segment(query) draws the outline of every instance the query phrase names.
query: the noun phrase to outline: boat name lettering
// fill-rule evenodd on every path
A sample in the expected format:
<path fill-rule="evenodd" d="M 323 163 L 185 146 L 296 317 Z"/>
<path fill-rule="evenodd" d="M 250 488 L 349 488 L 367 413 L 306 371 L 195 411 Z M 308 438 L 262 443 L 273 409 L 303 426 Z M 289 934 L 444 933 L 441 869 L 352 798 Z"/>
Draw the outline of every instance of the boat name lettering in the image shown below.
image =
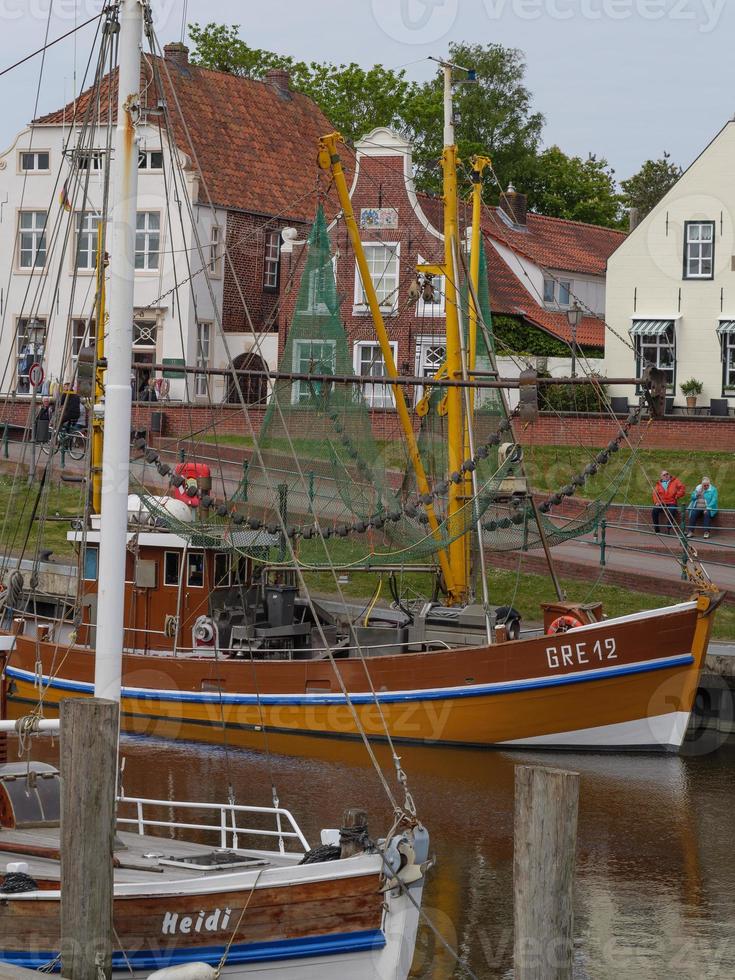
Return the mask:
<path fill-rule="evenodd" d="M 562 667 L 587 666 L 606 661 L 617 660 L 616 641 L 613 637 L 593 642 L 583 641 L 546 647 L 547 664 L 550 669 L 557 669 Z"/>
<path fill-rule="evenodd" d="M 189 915 L 182 915 L 178 913 L 168 912 L 164 916 L 162 928 L 162 935 L 192 935 L 204 933 L 213 933 L 226 930 L 231 919 L 232 909 L 217 909 L 211 912 L 201 911 L 197 914 Z"/>

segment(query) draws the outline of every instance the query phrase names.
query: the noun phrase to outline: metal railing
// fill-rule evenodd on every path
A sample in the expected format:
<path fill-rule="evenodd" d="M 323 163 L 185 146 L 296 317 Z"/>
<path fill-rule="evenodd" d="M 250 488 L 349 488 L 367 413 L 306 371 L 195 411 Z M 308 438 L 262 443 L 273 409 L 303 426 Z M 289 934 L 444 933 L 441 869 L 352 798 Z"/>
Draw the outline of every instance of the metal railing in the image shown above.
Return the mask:
<path fill-rule="evenodd" d="M 150 799 L 124 796 L 117 799 L 119 806 L 133 806 L 135 811 L 135 817 L 117 817 L 118 825 L 134 828 L 141 837 L 151 828 L 179 831 L 186 830 L 218 835 L 220 848 L 238 850 L 240 837 L 278 838 L 280 854 L 286 853 L 285 841 L 298 841 L 304 851 L 309 851 L 309 844 L 290 811 L 279 807 L 263 807 L 228 804 L 212 804 Z M 189 823 L 178 820 L 155 819 L 146 815 L 146 809 L 154 807 L 200 813 L 211 812 L 217 815 L 217 821 L 210 823 Z M 255 814 L 272 816 L 275 822 L 275 830 L 237 825 L 237 817 L 242 814 Z"/>

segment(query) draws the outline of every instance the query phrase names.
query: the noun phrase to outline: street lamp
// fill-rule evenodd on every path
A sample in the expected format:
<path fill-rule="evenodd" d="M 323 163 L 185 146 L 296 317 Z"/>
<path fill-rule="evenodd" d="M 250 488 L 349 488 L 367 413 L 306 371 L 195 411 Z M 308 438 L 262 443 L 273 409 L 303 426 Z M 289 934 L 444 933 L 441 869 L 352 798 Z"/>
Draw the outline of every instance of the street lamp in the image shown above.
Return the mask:
<path fill-rule="evenodd" d="M 577 329 L 584 315 L 582 308 L 576 302 L 574 306 L 569 308 L 566 315 L 571 329 L 572 368 L 571 373 L 574 379 L 576 375 Z"/>

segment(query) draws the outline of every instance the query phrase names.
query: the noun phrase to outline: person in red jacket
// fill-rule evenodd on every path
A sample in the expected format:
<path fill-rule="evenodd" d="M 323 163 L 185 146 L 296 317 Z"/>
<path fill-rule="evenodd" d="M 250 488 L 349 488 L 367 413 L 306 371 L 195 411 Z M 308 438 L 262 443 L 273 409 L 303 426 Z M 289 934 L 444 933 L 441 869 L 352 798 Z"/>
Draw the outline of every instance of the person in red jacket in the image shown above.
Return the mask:
<path fill-rule="evenodd" d="M 673 476 L 667 471 L 663 471 L 653 493 L 653 504 L 652 517 L 655 533 L 660 533 L 659 519 L 664 513 L 666 524 L 670 527 L 678 527 L 679 521 L 679 501 L 686 495 L 686 489 L 682 482 Z"/>

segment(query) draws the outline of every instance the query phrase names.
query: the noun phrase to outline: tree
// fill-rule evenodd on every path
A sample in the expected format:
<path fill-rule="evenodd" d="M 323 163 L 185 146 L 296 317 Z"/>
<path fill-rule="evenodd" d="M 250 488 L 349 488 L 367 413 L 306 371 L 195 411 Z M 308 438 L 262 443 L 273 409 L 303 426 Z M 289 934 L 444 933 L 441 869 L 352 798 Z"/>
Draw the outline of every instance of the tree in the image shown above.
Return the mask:
<path fill-rule="evenodd" d="M 670 155 L 665 151 L 663 157 L 657 160 L 649 160 L 644 163 L 639 172 L 630 178 L 621 182 L 623 206 L 627 209 L 637 209 L 639 220 L 647 216 L 682 176 L 683 170 L 679 165 L 672 163 Z"/>
<path fill-rule="evenodd" d="M 192 60 L 195 64 L 258 80 L 273 68 L 289 70 L 293 89 L 311 98 L 346 139 L 353 142 L 380 125 L 403 129 L 402 109 L 411 98 L 415 86 L 406 80 L 404 72 L 387 69 L 379 65 L 367 70 L 356 64 L 307 63 L 261 49 L 250 48 L 239 36 L 239 27 L 213 24 L 203 26 L 194 24 L 189 27 L 189 35 L 196 45 Z"/>
<path fill-rule="evenodd" d="M 538 156 L 524 188 L 529 195 L 529 207 L 544 215 L 611 227 L 621 224 L 620 204 L 615 185 L 614 172 L 605 160 L 592 155 L 585 159 L 577 156 L 569 157 L 557 146 L 551 146 Z"/>
<path fill-rule="evenodd" d="M 544 120 L 541 114 L 533 111 L 531 94 L 524 84 L 526 65 L 522 51 L 497 44 L 486 45 L 461 43 L 449 43 L 449 60 L 476 70 L 477 83 L 458 85 L 455 90 L 456 135 L 461 159 L 467 163 L 474 154 L 490 155 L 499 180 L 506 184 L 512 181 L 522 187 L 537 154 Z M 424 189 L 439 192 L 441 188 L 441 176 L 438 165 L 442 152 L 443 126 L 443 76 L 440 71 L 434 78 L 415 89 L 403 112 L 404 130 L 413 143 L 418 184 Z"/>

